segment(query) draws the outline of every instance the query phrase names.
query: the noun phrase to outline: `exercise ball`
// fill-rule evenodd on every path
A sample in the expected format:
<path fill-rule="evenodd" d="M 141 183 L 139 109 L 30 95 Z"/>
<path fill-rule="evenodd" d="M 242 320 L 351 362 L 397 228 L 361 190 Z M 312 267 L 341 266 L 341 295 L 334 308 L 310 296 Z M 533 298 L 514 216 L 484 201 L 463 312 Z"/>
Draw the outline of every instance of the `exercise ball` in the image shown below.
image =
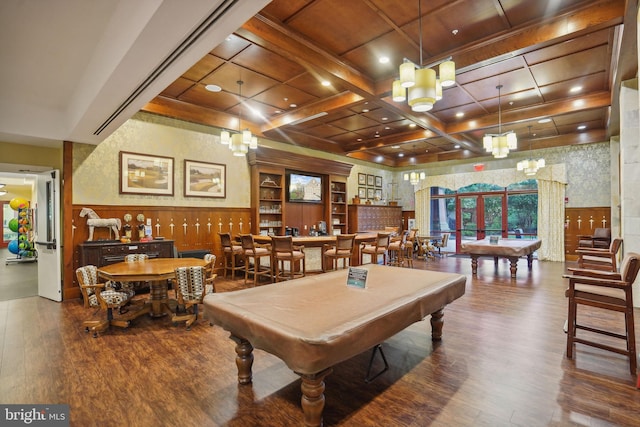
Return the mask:
<path fill-rule="evenodd" d="M 10 230 L 14 232 L 17 232 L 19 228 L 19 222 L 17 218 L 13 218 L 9 221 L 8 225 Z"/>
<path fill-rule="evenodd" d="M 20 208 L 22 207 L 24 208 L 28 207 L 28 203 L 25 199 L 17 197 L 11 200 L 9 204 L 12 209 L 16 211 Z"/>
<path fill-rule="evenodd" d="M 16 240 L 12 240 L 8 245 L 8 250 L 13 254 L 17 255 L 19 252 L 19 244 L 17 238 Z"/>

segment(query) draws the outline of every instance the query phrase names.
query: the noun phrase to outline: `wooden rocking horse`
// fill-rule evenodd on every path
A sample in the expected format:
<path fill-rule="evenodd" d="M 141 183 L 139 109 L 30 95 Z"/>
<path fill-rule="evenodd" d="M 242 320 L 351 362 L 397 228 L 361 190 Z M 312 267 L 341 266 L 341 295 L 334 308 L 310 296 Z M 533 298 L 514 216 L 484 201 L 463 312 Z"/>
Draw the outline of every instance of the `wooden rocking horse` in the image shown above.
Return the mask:
<path fill-rule="evenodd" d="M 94 227 L 106 227 L 111 229 L 115 234 L 115 240 L 118 240 L 120 238 L 119 233 L 121 226 L 121 220 L 118 218 L 108 218 L 102 219 L 96 214 L 94 210 L 84 207 L 80 212 L 80 217 L 88 216 L 87 223 L 89 227 L 89 235 L 88 242 L 93 240 Z"/>

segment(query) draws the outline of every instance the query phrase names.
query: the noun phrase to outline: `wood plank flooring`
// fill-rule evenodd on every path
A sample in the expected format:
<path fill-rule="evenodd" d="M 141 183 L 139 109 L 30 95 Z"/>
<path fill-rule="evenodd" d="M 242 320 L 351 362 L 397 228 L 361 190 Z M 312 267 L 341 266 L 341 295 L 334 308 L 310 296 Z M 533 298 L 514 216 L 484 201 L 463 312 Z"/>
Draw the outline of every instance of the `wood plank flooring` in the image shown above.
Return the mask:
<path fill-rule="evenodd" d="M 520 259 L 516 282 L 509 278 L 508 262 L 501 260 L 497 271 L 491 259 L 480 259 L 478 278 L 472 278 L 469 258 L 447 257 L 426 262 L 415 261 L 415 268 L 458 272 L 469 276 L 466 294 L 445 309 L 443 341 L 432 344 L 428 319 L 411 326 L 382 344 L 391 369 L 369 384 L 363 382 L 370 355 L 369 351 L 337 366 L 326 379 L 324 426 L 637 426 L 640 418 L 640 395 L 623 356 L 578 345 L 575 360 L 566 360 L 563 324 L 566 316 L 565 283 L 561 276 L 569 264 L 534 261 L 532 272 L 527 271 L 526 260 Z M 113 329 L 96 339 L 85 333 L 80 323 L 95 313 L 84 308 L 79 300 L 56 303 L 37 297 L 0 302 L 0 403 L 69 403 L 71 426 L 301 426 L 300 380 L 276 357 L 256 349 L 252 386 L 237 385 L 234 345 L 225 331 L 201 319 L 187 332 L 182 325 L 173 326 L 168 318 L 153 319 L 143 316 L 128 329 Z M 242 288 L 242 281 L 217 279 L 218 290 L 225 292 Z M 619 317 L 592 312 L 591 317 L 623 327 Z M 636 328 L 640 331 L 640 313 L 636 312 Z"/>

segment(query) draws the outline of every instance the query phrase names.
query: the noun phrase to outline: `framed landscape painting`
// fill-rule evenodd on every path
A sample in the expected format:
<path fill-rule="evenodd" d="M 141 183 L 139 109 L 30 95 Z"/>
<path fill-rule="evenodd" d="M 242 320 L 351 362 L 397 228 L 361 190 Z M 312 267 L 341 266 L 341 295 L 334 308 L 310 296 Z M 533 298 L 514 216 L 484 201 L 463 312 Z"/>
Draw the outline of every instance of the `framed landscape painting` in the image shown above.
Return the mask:
<path fill-rule="evenodd" d="M 174 196 L 174 159 L 169 157 L 142 154 L 126 152 L 120 152 L 120 193 L 155 195 L 163 195 Z"/>
<path fill-rule="evenodd" d="M 197 197 L 226 198 L 226 166 L 222 164 L 208 163 L 189 160 L 185 160 L 184 170 L 185 196 Z"/>

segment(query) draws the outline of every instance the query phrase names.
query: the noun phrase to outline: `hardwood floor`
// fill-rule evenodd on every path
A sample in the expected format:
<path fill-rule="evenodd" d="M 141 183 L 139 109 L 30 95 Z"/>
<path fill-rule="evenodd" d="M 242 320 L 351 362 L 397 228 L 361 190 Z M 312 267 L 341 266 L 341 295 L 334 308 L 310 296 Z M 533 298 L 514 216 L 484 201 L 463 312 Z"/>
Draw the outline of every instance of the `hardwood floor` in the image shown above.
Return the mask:
<path fill-rule="evenodd" d="M 415 261 L 415 267 L 468 274 L 467 293 L 445 309 L 443 341 L 434 345 L 430 338 L 429 318 L 408 328 L 382 344 L 390 369 L 368 385 L 364 380 L 370 355 L 369 351 L 335 367 L 334 372 L 326 377 L 324 425 L 333 426 L 636 426 L 640 417 L 640 395 L 623 356 L 577 345 L 575 361 L 565 359 L 565 335 L 562 330 L 567 310 L 563 263 L 534 262 L 531 273 L 526 268 L 526 260 L 520 259 L 516 282 L 510 280 L 508 262 L 501 260 L 497 272 L 491 259 L 480 259 L 478 278 L 472 278 L 469 258 L 448 257 L 431 261 Z M 255 349 L 252 386 L 237 385 L 234 344 L 227 332 L 201 319 L 187 332 L 183 325 L 173 326 L 168 318 L 152 319 L 145 316 L 137 319 L 129 329 L 114 328 L 95 340 L 81 328 L 81 321 L 91 317 L 94 311 L 84 309 L 79 300 L 56 303 L 37 297 L 0 302 L 0 403 L 69 403 L 71 426 L 293 426 L 302 424 L 300 381 L 277 357 Z M 231 291 L 242 287 L 242 281 L 217 280 L 218 291 Z M 592 312 L 592 317 L 624 327 L 619 317 Z M 636 312 L 637 329 L 640 313 Z"/>

